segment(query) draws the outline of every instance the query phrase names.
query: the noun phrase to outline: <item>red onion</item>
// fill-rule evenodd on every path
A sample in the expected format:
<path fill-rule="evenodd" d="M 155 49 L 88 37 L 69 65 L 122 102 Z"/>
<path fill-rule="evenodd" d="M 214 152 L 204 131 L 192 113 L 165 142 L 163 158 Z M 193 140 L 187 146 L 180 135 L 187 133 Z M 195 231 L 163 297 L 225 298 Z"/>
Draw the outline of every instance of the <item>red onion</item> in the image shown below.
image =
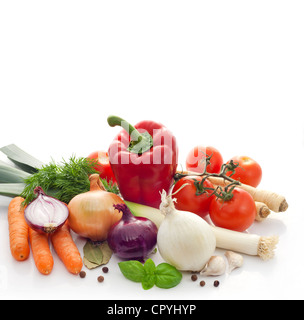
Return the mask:
<path fill-rule="evenodd" d="M 69 210 L 66 204 L 52 197 L 46 195 L 41 187 L 37 187 L 33 192 L 38 195 L 37 198 L 28 205 L 25 210 L 25 219 L 29 226 L 33 229 L 37 231 L 47 233 L 51 233 L 55 232 L 58 228 L 62 227 L 66 221 L 69 215 Z"/>
<path fill-rule="evenodd" d="M 123 213 L 122 219 L 114 225 L 111 228 L 108 235 L 108 242 L 109 246 L 112 250 L 119 258 L 129 260 L 142 260 L 152 252 L 156 245 L 158 228 L 151 220 L 141 217 L 134 217 L 128 207 L 124 204 L 117 204 L 113 207 Z"/>

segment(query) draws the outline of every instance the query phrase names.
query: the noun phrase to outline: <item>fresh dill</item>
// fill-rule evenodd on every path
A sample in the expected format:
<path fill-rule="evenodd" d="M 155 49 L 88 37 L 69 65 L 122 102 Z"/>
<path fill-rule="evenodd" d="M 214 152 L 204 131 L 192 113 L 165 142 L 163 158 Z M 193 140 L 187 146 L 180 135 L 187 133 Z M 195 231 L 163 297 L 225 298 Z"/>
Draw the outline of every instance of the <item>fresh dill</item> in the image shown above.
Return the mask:
<path fill-rule="evenodd" d="M 44 166 L 31 176 L 25 179 L 25 183 L 26 185 L 21 195 L 25 200 L 24 204 L 28 204 L 35 199 L 34 189 L 39 186 L 50 196 L 52 196 L 61 201 L 67 204 L 78 194 L 86 192 L 90 190 L 89 176 L 97 172 L 94 168 L 97 162 L 86 158 L 77 158 L 73 156 L 67 161 L 63 159 L 62 162 L 57 164 L 53 161 L 49 164 Z"/>

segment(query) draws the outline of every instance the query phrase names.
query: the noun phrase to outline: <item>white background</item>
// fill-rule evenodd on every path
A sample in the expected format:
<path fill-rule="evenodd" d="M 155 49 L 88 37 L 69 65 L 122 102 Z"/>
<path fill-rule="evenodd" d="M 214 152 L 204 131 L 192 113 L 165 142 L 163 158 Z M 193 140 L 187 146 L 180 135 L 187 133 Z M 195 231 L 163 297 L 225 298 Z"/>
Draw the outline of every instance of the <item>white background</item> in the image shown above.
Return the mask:
<path fill-rule="evenodd" d="M 245 256 L 245 266 L 228 276 L 220 277 L 221 286 L 216 289 L 212 287 L 213 279 L 208 278 L 206 287 L 202 288 L 185 274 L 182 284 L 171 290 L 152 289 L 144 292 L 139 284 L 124 279 L 118 269 L 115 257 L 109 264 L 110 271 L 102 285 L 96 281 L 101 270 L 89 271 L 85 280 L 69 274 L 55 255 L 55 268 L 49 277 L 41 276 L 36 269 L 32 258 L 22 263 L 15 262 L 10 254 L 7 225 L 7 209 L 10 199 L 0 196 L 0 299 L 190 299 L 302 299 L 304 282 L 303 271 L 303 231 L 304 225 L 303 194 L 304 96 L 304 5 L 303 1 L 122 1 L 40 1 L 0 1 L 0 146 L 13 143 L 45 162 L 67 158 L 74 154 L 84 157 L 95 150 L 106 150 L 119 128 L 108 128 L 106 120 L 109 114 L 116 114 L 133 123 L 146 119 L 162 122 L 177 136 L 180 150 L 179 163 L 184 166 L 186 154 L 196 144 L 211 145 L 219 149 L 226 160 L 235 155 L 249 155 L 260 163 L 264 172 L 261 188 L 273 190 L 286 196 L 290 206 L 288 212 L 272 214 L 265 223 L 257 223 L 248 231 L 263 235 L 279 234 L 280 242 L 273 260 L 265 263 L 258 258 Z M 76 238 L 77 243 L 82 251 L 83 240 Z M 157 254 L 154 259 L 157 264 L 162 261 Z"/>

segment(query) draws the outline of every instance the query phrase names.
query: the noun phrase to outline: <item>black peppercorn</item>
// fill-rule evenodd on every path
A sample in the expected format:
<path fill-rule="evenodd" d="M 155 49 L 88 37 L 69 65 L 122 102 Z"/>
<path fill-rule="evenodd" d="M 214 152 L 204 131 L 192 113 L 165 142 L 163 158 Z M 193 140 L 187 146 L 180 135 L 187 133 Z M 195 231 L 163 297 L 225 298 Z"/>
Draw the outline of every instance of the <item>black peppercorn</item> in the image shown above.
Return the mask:
<path fill-rule="evenodd" d="M 217 280 L 215 281 L 214 282 L 214 287 L 218 287 L 220 284 L 221 283 Z"/>
<path fill-rule="evenodd" d="M 197 275 L 196 276 L 195 274 L 191 276 L 191 280 L 193 281 L 197 281 L 198 278 Z"/>

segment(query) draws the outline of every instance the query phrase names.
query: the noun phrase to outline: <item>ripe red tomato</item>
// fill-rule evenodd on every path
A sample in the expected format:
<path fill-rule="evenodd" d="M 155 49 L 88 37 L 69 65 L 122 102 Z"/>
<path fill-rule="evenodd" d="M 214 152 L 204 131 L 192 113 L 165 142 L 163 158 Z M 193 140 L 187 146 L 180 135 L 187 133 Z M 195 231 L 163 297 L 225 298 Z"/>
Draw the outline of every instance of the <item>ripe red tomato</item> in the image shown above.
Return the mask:
<path fill-rule="evenodd" d="M 198 191 L 195 185 L 195 179 L 199 183 L 202 181 L 203 177 L 188 176 L 179 180 L 175 185 L 172 192 L 173 196 L 176 200 L 175 206 L 177 210 L 188 211 L 196 214 L 202 217 L 206 216 L 209 212 L 209 207 L 211 202 L 215 195 L 211 195 L 213 192 L 213 190 L 205 190 L 208 192 L 196 196 L 197 191 Z M 206 188 L 210 188 L 214 189 L 213 185 L 207 180 L 202 184 Z M 180 190 L 179 190 L 184 184 L 188 184 Z M 173 193 L 178 192 L 175 194 Z"/>
<path fill-rule="evenodd" d="M 255 187 L 257 187 L 260 183 L 262 179 L 262 171 L 261 167 L 256 161 L 249 157 L 245 156 L 236 156 L 238 157 L 234 157 L 229 161 L 233 160 L 235 162 L 239 163 L 239 167 L 235 169 L 235 173 L 231 177 L 236 180 L 240 181 L 242 183 Z M 227 175 L 229 175 L 233 172 L 228 172 Z"/>
<path fill-rule="evenodd" d="M 205 169 L 206 165 L 206 158 L 210 156 L 212 156 L 210 163 L 207 167 L 207 172 L 210 173 L 220 173 L 222 165 L 223 165 L 223 158 L 221 154 L 216 148 L 212 147 L 209 147 L 197 146 L 191 150 L 188 155 L 186 161 L 186 167 L 188 171 L 196 172 L 199 173 L 203 173 Z"/>
<path fill-rule="evenodd" d="M 88 158 L 94 160 L 98 160 L 98 163 L 94 169 L 100 173 L 100 177 L 103 179 L 108 179 L 106 180 L 110 182 L 112 179 L 113 183 L 116 183 L 116 180 L 109 161 L 108 153 L 104 151 L 96 151 L 89 155 Z"/>
<path fill-rule="evenodd" d="M 233 193 L 233 198 L 228 201 L 224 201 L 220 199 L 214 198 L 211 202 L 209 211 L 211 220 L 216 226 L 236 231 L 242 232 L 248 229 L 252 225 L 255 220 L 256 214 L 256 207 L 255 202 L 250 194 L 246 191 L 239 188 L 235 188 L 232 193 Z"/>

